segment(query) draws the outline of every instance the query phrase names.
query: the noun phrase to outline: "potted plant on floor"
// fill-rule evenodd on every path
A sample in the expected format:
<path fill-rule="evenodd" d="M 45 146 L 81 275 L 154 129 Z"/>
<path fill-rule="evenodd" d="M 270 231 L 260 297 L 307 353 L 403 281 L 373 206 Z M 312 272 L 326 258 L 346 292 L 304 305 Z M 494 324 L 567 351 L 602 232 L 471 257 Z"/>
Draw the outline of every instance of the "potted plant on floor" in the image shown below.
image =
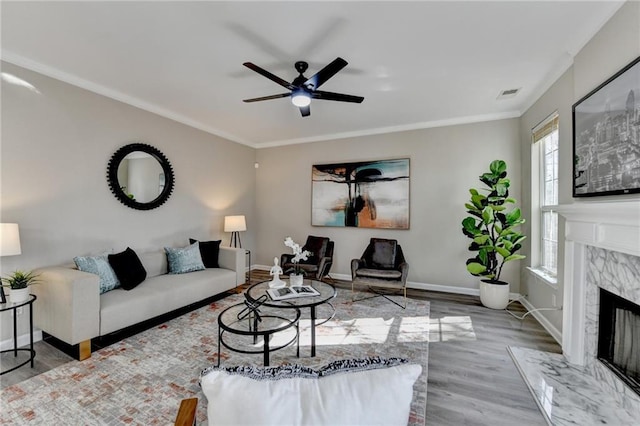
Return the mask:
<path fill-rule="evenodd" d="M 480 284 L 480 299 L 484 306 L 495 309 L 503 309 L 508 305 L 509 283 L 500 280 L 504 264 L 510 261 L 524 259 L 525 255 L 515 254 L 522 248 L 521 244 L 526 237 L 515 229 L 526 221 L 521 217 L 521 209 L 513 207 L 509 210 L 508 206 L 516 203 L 515 199 L 509 197 L 509 191 L 510 181 L 507 177 L 507 167 L 505 162 L 501 160 L 496 160 L 490 163 L 489 173 L 483 173 L 478 179 L 487 187 L 480 190 L 470 189 L 471 199 L 465 206 L 469 215 L 462 222 L 462 232 L 473 241 L 469 245 L 469 251 L 477 252 L 476 256 L 466 260 L 467 269 L 472 275 L 483 277 Z"/>
<path fill-rule="evenodd" d="M 30 293 L 28 288 L 29 286 L 37 283 L 37 276 L 32 272 L 24 272 L 19 270 L 6 277 L 0 279 L 2 283 L 6 283 L 2 286 L 10 288 L 9 297 L 11 303 L 21 303 L 26 302 L 29 298 Z"/>

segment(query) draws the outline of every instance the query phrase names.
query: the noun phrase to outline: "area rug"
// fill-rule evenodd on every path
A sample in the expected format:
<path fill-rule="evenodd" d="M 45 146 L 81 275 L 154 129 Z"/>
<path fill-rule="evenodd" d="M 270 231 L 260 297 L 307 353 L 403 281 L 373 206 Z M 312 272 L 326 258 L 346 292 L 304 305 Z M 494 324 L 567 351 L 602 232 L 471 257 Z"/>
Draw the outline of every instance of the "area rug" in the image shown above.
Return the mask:
<path fill-rule="evenodd" d="M 206 425 L 206 400 L 198 385 L 199 371 L 217 362 L 217 316 L 223 309 L 244 300 L 243 294 L 235 294 L 96 352 L 88 360 L 71 362 L 3 390 L 1 394 L 2 409 L 0 416 L 0 424 L 28 424 L 51 425 L 73 424 L 94 425 L 139 424 L 173 424 L 181 399 L 198 397 L 197 424 Z M 333 304 L 336 310 L 334 318 L 317 328 L 317 355 L 310 358 L 310 341 L 308 309 L 304 309 L 300 327 L 300 358 L 296 358 L 296 347 L 291 346 L 272 353 L 270 365 L 296 363 L 317 368 L 333 360 L 370 356 L 403 357 L 422 366 L 422 373 L 415 385 L 409 426 L 421 426 L 425 424 L 427 388 L 429 310 L 429 302 L 409 299 L 405 311 L 380 297 L 352 302 L 350 291 L 339 289 Z M 220 354 L 222 366 L 245 365 L 262 365 L 262 355 L 236 353 L 223 348 Z M 319 309 L 318 316 L 326 318 L 330 315 L 328 306 Z"/>

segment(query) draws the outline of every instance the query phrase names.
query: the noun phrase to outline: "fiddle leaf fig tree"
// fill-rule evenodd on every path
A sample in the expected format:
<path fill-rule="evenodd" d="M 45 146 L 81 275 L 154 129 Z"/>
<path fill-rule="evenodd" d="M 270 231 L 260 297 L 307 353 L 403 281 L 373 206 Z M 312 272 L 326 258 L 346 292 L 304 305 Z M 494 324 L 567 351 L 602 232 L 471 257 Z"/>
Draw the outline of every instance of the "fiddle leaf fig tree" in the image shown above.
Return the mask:
<path fill-rule="evenodd" d="M 521 209 L 510 206 L 516 203 L 515 199 L 509 197 L 509 191 L 510 181 L 507 177 L 507 164 L 501 160 L 494 160 L 490 165 L 488 173 L 483 173 L 478 179 L 487 187 L 480 189 L 470 189 L 471 199 L 465 206 L 469 215 L 462 222 L 462 232 L 472 240 L 469 246 L 470 251 L 477 252 L 476 256 L 466 260 L 467 269 L 472 275 L 485 277 L 490 283 L 501 283 L 500 277 L 504 263 L 515 260 L 524 259 L 525 255 L 515 254 L 522 248 L 521 244 L 526 237 L 515 229 L 526 221 L 521 216 Z"/>

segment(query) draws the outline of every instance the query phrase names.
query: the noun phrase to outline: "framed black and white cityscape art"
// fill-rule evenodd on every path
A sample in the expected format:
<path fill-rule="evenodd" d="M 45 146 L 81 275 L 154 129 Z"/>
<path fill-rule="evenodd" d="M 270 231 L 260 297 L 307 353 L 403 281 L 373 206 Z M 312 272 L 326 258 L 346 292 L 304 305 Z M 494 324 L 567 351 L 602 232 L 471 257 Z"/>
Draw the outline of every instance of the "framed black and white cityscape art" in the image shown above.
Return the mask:
<path fill-rule="evenodd" d="M 580 197 L 635 193 L 640 192 L 640 56 L 583 98 L 573 105 L 573 148 L 574 158 L 573 181 L 573 197 Z"/>
<path fill-rule="evenodd" d="M 369 161 L 312 165 L 312 226 L 323 226 L 399 229 L 409 229 L 409 159 L 392 159 Z"/>

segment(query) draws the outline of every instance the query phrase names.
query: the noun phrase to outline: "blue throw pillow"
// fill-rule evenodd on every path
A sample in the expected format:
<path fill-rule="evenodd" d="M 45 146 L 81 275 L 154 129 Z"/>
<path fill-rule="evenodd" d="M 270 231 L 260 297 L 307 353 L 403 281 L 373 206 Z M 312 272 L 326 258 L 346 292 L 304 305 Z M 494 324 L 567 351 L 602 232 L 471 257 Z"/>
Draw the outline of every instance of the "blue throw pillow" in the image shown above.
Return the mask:
<path fill-rule="evenodd" d="M 178 274 L 204 270 L 205 268 L 202 259 L 198 243 L 197 242 L 184 248 L 173 248 L 165 247 L 165 251 L 167 256 L 169 271 L 170 274 Z"/>
<path fill-rule="evenodd" d="M 109 263 L 107 255 L 106 254 L 101 256 L 78 256 L 73 259 L 76 265 L 80 271 L 96 274 L 100 277 L 100 295 L 120 286 L 118 278 Z"/>

